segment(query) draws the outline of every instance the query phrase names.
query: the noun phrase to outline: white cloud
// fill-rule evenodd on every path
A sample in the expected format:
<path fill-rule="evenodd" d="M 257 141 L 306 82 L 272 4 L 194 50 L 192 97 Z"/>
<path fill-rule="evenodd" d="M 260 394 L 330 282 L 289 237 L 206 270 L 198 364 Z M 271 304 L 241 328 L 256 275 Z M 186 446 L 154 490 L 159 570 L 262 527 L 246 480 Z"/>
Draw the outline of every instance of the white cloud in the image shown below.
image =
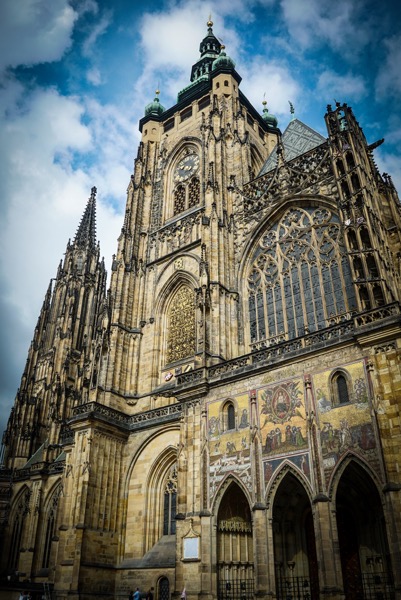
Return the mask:
<path fill-rule="evenodd" d="M 22 65 L 31 65 L 44 62 L 48 62 L 60 59 L 71 44 L 71 36 L 74 24 L 78 16 L 67 0 L 24 0 L 20 3 L 13 0 L 2 0 L 1 7 L 0 34 L 0 69 Z"/>
<path fill-rule="evenodd" d="M 327 70 L 320 74 L 317 84 L 317 90 L 326 102 L 329 103 L 335 99 L 342 102 L 348 101 L 348 99 L 359 100 L 367 94 L 366 83 L 362 76 L 350 73 L 343 75 L 330 70 Z"/>
<path fill-rule="evenodd" d="M 82 47 L 82 52 L 84 56 L 89 57 L 93 56 L 94 48 L 99 37 L 105 34 L 112 22 L 112 15 L 111 11 L 107 11 L 101 18 L 99 22 L 92 26 L 89 35 L 85 40 Z"/>
<path fill-rule="evenodd" d="M 401 34 L 383 40 L 382 42 L 386 48 L 387 54 L 385 61 L 377 77 L 375 86 L 376 92 L 376 98 L 379 100 L 388 99 L 388 96 L 393 97 L 401 94 Z"/>
<path fill-rule="evenodd" d="M 298 83 L 295 81 L 287 68 L 277 63 L 272 61 L 268 63 L 261 57 L 256 57 L 253 62 L 248 62 L 246 67 L 240 68 L 240 72 L 246 73 L 246 77 L 241 85 L 241 89 L 253 105 L 261 112 L 263 108 L 262 103 L 265 95 L 269 112 L 279 116 L 289 115 L 289 100 L 296 105 L 300 95 L 300 89 Z"/>
<path fill-rule="evenodd" d="M 1 195 L 4 199 L 0 243 L 3 299 L 18 312 L 25 323 L 35 321 L 50 276 L 54 275 L 59 259 L 63 256 L 67 239 L 73 238 L 92 186 L 96 185 L 99 189 L 98 212 L 98 236 L 107 267 L 116 248 L 116 242 L 122 220 L 122 212 L 130 171 L 126 163 L 130 162 L 131 132 L 132 124 L 114 107 L 104 107 L 95 102 L 63 97 L 54 90 L 37 89 L 26 101 L 22 111 L 14 111 L 6 122 L 1 122 L 4 143 L 0 155 Z M 85 167 L 85 156 L 90 156 L 90 163 Z M 26 296 L 26 289 L 30 290 L 29 303 Z"/>
<path fill-rule="evenodd" d="M 394 186 L 399 193 L 401 190 L 401 181 L 400 160 L 400 155 L 385 150 L 385 146 L 381 147 L 375 151 L 375 157 L 378 168 L 381 173 L 387 173 L 391 176 Z"/>
<path fill-rule="evenodd" d="M 365 2 L 354 3 L 347 0 L 338 0 L 334 2 L 330 0 L 281 0 L 283 15 L 290 34 L 300 46 L 306 49 L 324 43 L 336 50 L 340 50 L 350 58 L 361 51 L 369 41 L 372 34 L 371 25 L 367 17 L 368 13 L 364 6 Z M 357 28 L 354 23 L 358 23 Z"/>
<path fill-rule="evenodd" d="M 87 73 L 86 75 L 87 81 L 93 85 L 97 86 L 101 84 L 102 82 L 102 77 L 100 71 L 97 67 L 92 67 Z"/>

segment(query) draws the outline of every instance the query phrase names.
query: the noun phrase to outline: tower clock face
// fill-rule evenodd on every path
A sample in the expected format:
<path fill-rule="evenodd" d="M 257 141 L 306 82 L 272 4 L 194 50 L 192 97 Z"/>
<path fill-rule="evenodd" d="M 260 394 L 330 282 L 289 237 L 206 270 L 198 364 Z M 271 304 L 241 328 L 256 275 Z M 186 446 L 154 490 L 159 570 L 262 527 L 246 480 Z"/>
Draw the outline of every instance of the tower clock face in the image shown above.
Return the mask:
<path fill-rule="evenodd" d="M 198 170 L 199 166 L 199 157 L 195 154 L 189 154 L 180 160 L 175 170 L 174 175 L 174 182 L 180 182 L 184 181 L 194 174 Z"/>

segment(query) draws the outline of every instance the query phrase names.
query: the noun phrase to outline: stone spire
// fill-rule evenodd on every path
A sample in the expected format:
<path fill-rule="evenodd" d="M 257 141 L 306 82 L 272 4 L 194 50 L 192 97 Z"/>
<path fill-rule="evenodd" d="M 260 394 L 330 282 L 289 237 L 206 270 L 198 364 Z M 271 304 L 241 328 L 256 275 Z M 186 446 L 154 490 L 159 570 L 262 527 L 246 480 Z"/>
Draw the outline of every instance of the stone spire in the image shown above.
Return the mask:
<path fill-rule="evenodd" d="M 74 245 L 84 248 L 88 247 L 94 249 L 96 245 L 96 196 L 97 188 L 92 186 L 90 198 L 88 200 L 86 208 L 74 239 Z"/>

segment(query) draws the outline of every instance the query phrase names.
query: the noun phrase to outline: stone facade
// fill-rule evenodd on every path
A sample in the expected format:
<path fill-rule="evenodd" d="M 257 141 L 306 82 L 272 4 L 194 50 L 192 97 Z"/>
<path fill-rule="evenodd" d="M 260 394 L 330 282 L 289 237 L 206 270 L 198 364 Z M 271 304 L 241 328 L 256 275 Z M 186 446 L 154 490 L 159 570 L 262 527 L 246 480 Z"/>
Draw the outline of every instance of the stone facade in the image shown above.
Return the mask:
<path fill-rule="evenodd" d="M 241 78 L 209 25 L 198 63 L 192 67 L 191 84 L 178 95 L 178 103 L 166 111 L 156 97 L 140 123 L 142 137 L 127 194 L 126 212 L 111 273 L 110 291 L 106 293 L 106 274 L 95 238 L 96 189 L 92 193 L 76 235 L 45 298 L 19 390 L 4 438 L 0 490 L 2 596 L 9 597 L 21 587 L 59 599 L 127 598 L 131 589 L 154 587 L 156 600 L 180 596 L 184 587 L 187 599 L 250 600 L 254 598 L 401 598 L 401 484 L 400 471 L 401 339 L 400 280 L 401 218 L 399 198 L 388 175 L 380 175 L 362 131 L 348 105 L 327 106 L 327 140 L 297 121 L 289 130 L 290 157 L 286 157 L 286 143 L 270 114 L 259 115 L 239 89 Z"/>

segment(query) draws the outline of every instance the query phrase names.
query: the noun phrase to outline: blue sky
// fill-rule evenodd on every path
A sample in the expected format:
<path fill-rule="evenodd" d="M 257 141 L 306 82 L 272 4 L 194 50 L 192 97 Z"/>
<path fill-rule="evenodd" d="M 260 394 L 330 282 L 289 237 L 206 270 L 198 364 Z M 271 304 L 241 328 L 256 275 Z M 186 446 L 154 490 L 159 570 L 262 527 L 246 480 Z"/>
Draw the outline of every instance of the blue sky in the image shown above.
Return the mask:
<path fill-rule="evenodd" d="M 206 34 L 206 21 L 211 13 L 214 33 L 223 42 L 242 79 L 241 90 L 260 111 L 265 95 L 269 111 L 275 114 L 283 131 L 290 120 L 289 101 L 295 105 L 296 117 L 326 136 L 323 118 L 327 104 L 339 100 L 352 106 L 370 144 L 383 136 L 386 142 L 374 153 L 380 171 L 389 172 L 401 192 L 401 3 L 397 1 L 347 0 L 201 0 L 144 2 L 131 0 L 2 0 L 0 7 L 0 212 L 0 268 L 2 280 L 0 295 L 0 433 L 3 429 L 16 393 L 39 312 L 50 278 L 54 277 L 69 238 L 73 238 L 92 186 L 98 187 L 98 237 L 108 270 L 122 223 L 127 188 L 139 140 L 138 121 L 159 87 L 161 101 L 166 108 L 175 103 L 177 92 L 188 85 L 191 67 L 199 57 L 199 43 Z"/>

